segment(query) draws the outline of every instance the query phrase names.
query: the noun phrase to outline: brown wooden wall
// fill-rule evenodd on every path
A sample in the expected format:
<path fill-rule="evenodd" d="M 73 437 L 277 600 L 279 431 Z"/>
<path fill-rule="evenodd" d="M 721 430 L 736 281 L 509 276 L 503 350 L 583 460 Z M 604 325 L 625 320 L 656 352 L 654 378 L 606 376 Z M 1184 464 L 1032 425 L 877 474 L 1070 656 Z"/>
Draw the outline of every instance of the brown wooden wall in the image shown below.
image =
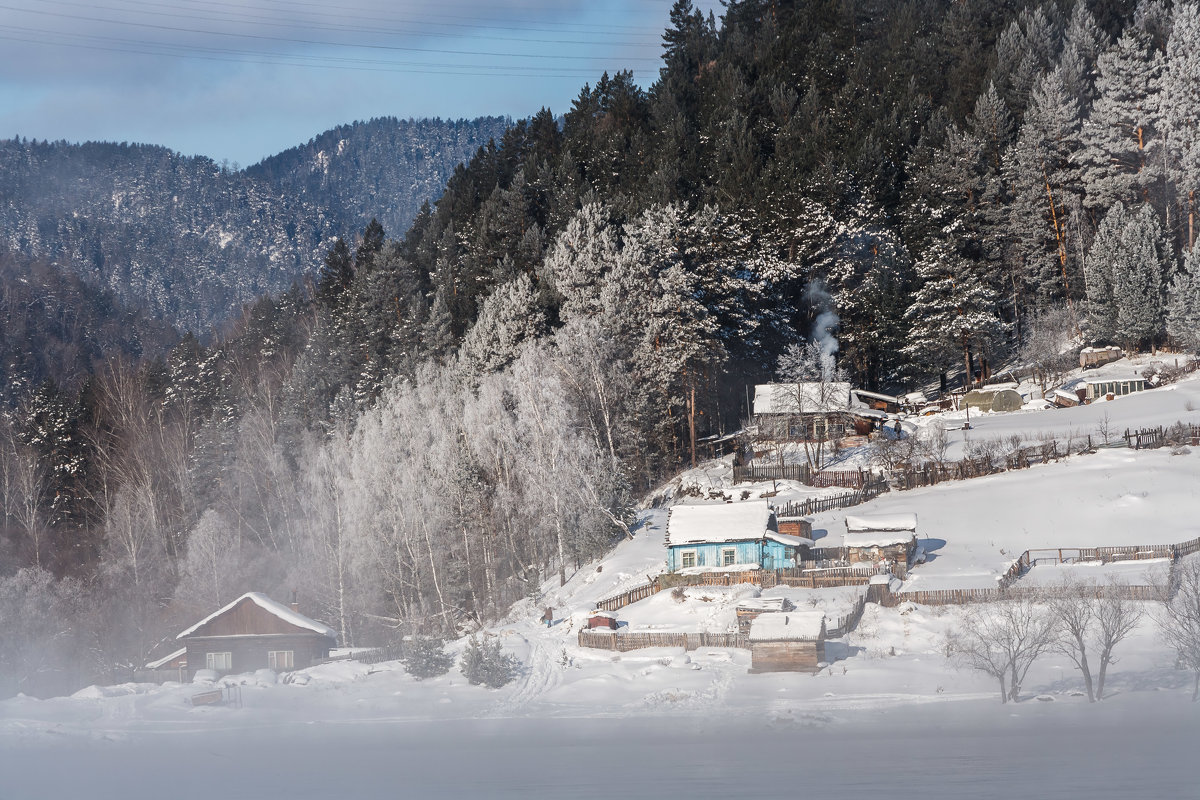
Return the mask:
<path fill-rule="evenodd" d="M 324 636 L 313 632 L 302 634 L 283 634 L 248 636 L 229 636 L 213 637 L 187 636 L 187 662 L 190 673 L 206 668 L 206 654 L 210 652 L 230 652 L 232 660 L 231 674 L 235 674 L 268 668 L 268 652 L 292 650 L 294 654 L 294 668 L 299 669 L 311 666 L 316 660 L 328 657 L 333 641 Z"/>
<path fill-rule="evenodd" d="M 778 641 L 776 642 L 751 642 L 751 672 L 764 672 L 791 671 L 816 673 L 819 669 L 818 664 L 825 660 L 824 641 Z"/>

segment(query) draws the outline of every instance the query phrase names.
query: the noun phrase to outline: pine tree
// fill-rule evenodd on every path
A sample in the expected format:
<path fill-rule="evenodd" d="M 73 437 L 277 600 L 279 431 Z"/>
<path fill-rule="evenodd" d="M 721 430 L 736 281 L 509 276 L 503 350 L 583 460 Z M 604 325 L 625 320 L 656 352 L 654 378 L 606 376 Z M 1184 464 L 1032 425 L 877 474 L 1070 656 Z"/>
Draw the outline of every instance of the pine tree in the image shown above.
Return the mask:
<path fill-rule="evenodd" d="M 972 244 L 964 234 L 962 223 L 956 221 L 948 226 L 915 264 L 920 284 L 905 315 L 911 326 L 910 342 L 905 349 L 911 357 L 934 369 L 945 370 L 952 367 L 956 359 L 961 359 L 968 381 L 973 375 L 972 361 L 975 355 L 986 356 L 1004 342 L 1009 327 L 1000 317 L 996 290 L 991 282 L 992 275 L 963 254 Z"/>
<path fill-rule="evenodd" d="M 511 363 L 516 357 L 520 346 L 527 341 L 533 341 L 545 331 L 546 323 L 538 305 L 532 282 L 526 274 L 520 274 L 515 279 L 499 286 L 484 302 L 478 318 L 462 341 L 460 356 L 466 368 L 476 375 L 501 369 Z"/>
<path fill-rule="evenodd" d="M 1116 334 L 1117 304 L 1113 293 L 1113 271 L 1115 260 L 1123 246 L 1124 232 L 1130 218 L 1123 203 L 1118 202 L 1108 212 L 1102 220 L 1084 263 L 1089 327 L 1089 337 L 1095 342 L 1107 342 L 1114 341 Z"/>
<path fill-rule="evenodd" d="M 1166 132 L 1171 175 L 1180 193 L 1185 199 L 1188 217 L 1186 242 L 1189 250 L 1193 249 L 1196 238 L 1196 216 L 1197 194 L 1200 190 L 1200 7 L 1196 3 L 1185 2 L 1176 4 L 1173 19 L 1173 25 L 1167 46 L 1162 83 L 1163 126 Z"/>
<path fill-rule="evenodd" d="M 1117 308 L 1116 337 L 1129 349 L 1154 339 L 1161 333 L 1163 326 L 1163 268 L 1166 261 L 1161 227 L 1157 215 L 1150 206 L 1143 206 L 1139 212 L 1130 219 L 1125 228 L 1121 250 L 1113 265 L 1113 295 Z"/>
<path fill-rule="evenodd" d="M 1162 61 L 1157 52 L 1151 50 L 1148 37 L 1136 31 L 1127 31 L 1114 46 L 1100 55 L 1097 62 L 1098 76 L 1096 83 L 1097 98 L 1090 115 L 1080 129 L 1080 146 L 1072 158 L 1079 165 L 1085 194 L 1084 206 L 1094 212 L 1109 209 L 1116 201 L 1132 202 L 1144 195 L 1150 185 L 1157 180 L 1155 150 L 1160 144 L 1160 135 L 1157 129 L 1160 115 L 1159 102 Z"/>
<path fill-rule="evenodd" d="M 1200 349 L 1200 253 L 1194 248 L 1185 255 L 1182 270 L 1177 273 L 1169 289 L 1169 302 L 1167 314 L 1167 329 L 1169 334 L 1183 346 L 1195 352 Z"/>

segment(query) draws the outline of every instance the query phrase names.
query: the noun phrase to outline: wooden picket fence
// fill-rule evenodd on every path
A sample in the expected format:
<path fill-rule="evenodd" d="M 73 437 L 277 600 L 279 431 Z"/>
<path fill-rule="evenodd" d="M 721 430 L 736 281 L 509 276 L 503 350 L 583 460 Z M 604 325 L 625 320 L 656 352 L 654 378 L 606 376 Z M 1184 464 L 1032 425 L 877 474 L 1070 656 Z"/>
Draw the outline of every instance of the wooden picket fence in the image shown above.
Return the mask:
<path fill-rule="evenodd" d="M 789 480 L 820 488 L 839 487 L 860 490 L 874 479 L 871 472 L 863 470 L 829 470 L 813 471 L 808 464 L 762 464 L 764 465 L 738 466 L 733 467 L 733 478 L 735 483 L 775 480 Z"/>
<path fill-rule="evenodd" d="M 681 647 L 689 651 L 704 647 L 735 648 L 749 649 L 749 637 L 734 633 L 682 633 L 648 632 L 626 633 L 589 629 L 581 629 L 578 634 L 579 647 L 609 650 L 621 652 L 652 647 Z"/>
<path fill-rule="evenodd" d="M 1099 561 L 1103 563 L 1160 558 L 1167 558 L 1174 562 L 1183 557 L 1200 551 L 1200 537 L 1177 544 L 1114 546 L 1086 548 L 1049 548 L 1024 551 L 993 588 L 934 590 L 922 590 L 903 592 L 887 597 L 890 592 L 885 593 L 885 604 L 907 601 L 928 605 L 964 604 L 978 602 L 992 602 L 1007 597 L 1020 597 L 1043 591 L 1040 587 L 1022 587 L 1018 579 L 1033 566 L 1046 563 L 1053 564 Z M 1115 590 L 1128 599 L 1145 600 L 1160 600 L 1157 586 L 1118 584 Z"/>
<path fill-rule="evenodd" d="M 660 586 L 657 580 L 637 586 L 621 594 L 599 601 L 595 607 L 601 610 L 614 611 L 651 596 L 660 590 Z"/>
<path fill-rule="evenodd" d="M 843 508 L 859 505 L 873 499 L 888 490 L 887 482 L 880 477 L 868 474 L 870 476 L 858 491 L 824 498 L 809 498 L 797 501 L 789 501 L 775 508 L 776 518 L 802 517 Z"/>
<path fill-rule="evenodd" d="M 866 594 L 859 596 L 850 614 L 837 618 L 834 625 L 830 627 L 827 626 L 826 633 L 826 638 L 837 638 L 845 635 L 857 627 L 865 608 L 866 600 Z"/>
<path fill-rule="evenodd" d="M 405 644 L 401 639 L 386 645 L 359 653 L 355 654 L 354 659 L 365 664 L 372 664 L 403 659 L 405 652 Z"/>

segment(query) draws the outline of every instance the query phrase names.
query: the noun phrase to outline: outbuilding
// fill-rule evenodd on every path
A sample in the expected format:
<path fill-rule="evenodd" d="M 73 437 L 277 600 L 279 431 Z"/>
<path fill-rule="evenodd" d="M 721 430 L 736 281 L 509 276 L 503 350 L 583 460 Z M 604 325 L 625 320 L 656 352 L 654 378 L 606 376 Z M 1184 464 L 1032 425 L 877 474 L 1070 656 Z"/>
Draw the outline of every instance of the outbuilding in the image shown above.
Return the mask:
<path fill-rule="evenodd" d="M 792 612 L 760 614 L 750 625 L 749 640 L 751 652 L 751 673 L 790 671 L 816 673 L 825 659 L 825 615 L 818 611 L 792 611 Z"/>
<path fill-rule="evenodd" d="M 615 614 L 611 612 L 603 610 L 593 610 L 589 616 L 587 626 L 589 630 L 593 629 L 616 630 L 618 627 L 618 621 Z"/>
<path fill-rule="evenodd" d="M 891 562 L 897 575 L 903 577 L 916 551 L 916 515 L 912 513 L 899 513 L 883 516 L 846 516 L 846 533 L 842 543 L 849 563 L 877 563 L 883 561 Z"/>
<path fill-rule="evenodd" d="M 290 607 L 274 600 L 259 592 L 248 592 L 179 634 L 176 639 L 185 645 L 187 665 L 192 675 L 201 668 L 223 674 L 248 672 L 265 668 L 281 671 L 303 668 L 329 656 L 330 650 L 336 646 L 336 632 L 331 628 L 300 613 L 295 603 Z"/>

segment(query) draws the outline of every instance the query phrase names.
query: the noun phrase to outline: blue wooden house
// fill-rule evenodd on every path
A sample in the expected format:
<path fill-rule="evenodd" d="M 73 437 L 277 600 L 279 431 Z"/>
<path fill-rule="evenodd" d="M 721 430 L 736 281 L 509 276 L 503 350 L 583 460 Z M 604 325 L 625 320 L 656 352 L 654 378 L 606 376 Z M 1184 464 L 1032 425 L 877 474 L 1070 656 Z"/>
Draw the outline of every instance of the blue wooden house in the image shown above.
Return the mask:
<path fill-rule="evenodd" d="M 788 568 L 796 567 L 812 544 L 811 540 L 778 532 L 774 511 L 766 501 L 744 501 L 735 503 L 678 505 L 671 508 L 667 524 L 668 572 L 709 572 Z"/>

